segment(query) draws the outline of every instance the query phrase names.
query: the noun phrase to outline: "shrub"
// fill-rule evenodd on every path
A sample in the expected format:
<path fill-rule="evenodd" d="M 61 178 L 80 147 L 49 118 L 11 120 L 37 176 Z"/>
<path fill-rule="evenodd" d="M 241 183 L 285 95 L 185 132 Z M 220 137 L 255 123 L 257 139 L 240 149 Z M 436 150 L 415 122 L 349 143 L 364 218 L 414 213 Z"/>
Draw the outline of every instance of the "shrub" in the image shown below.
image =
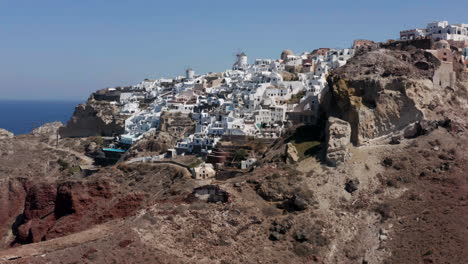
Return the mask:
<path fill-rule="evenodd" d="M 69 168 L 69 166 L 70 166 L 68 162 L 62 159 L 58 159 L 57 162 L 59 164 L 60 168 L 61 172 L 62 171 Z"/>
<path fill-rule="evenodd" d="M 79 173 L 81 170 L 79 166 L 72 166 L 74 167 L 70 167 L 68 168 L 68 172 L 71 174 Z"/>
<path fill-rule="evenodd" d="M 238 149 L 234 151 L 234 155 L 233 160 L 245 160 L 247 158 L 248 154 L 246 150 L 244 149 Z"/>
<path fill-rule="evenodd" d="M 203 164 L 203 161 L 199 159 L 197 159 L 195 160 L 188 165 L 186 165 L 190 168 L 195 168 L 201 164 L 202 162 Z"/>

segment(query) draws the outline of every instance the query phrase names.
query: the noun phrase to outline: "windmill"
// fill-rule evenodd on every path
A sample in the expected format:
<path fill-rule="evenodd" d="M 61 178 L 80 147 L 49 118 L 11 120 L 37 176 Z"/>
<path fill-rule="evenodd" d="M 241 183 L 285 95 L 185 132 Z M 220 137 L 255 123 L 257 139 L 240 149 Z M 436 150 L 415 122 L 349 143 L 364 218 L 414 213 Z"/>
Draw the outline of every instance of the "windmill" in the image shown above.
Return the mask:
<path fill-rule="evenodd" d="M 195 72 L 192 67 L 190 67 L 189 65 L 185 67 L 186 71 L 185 69 L 186 77 L 188 79 L 194 79 Z"/>
<path fill-rule="evenodd" d="M 247 57 L 247 56 L 243 50 L 239 49 L 238 50 L 234 55 L 236 58 L 235 63 L 233 67 L 233 69 L 242 69 L 248 64 Z"/>

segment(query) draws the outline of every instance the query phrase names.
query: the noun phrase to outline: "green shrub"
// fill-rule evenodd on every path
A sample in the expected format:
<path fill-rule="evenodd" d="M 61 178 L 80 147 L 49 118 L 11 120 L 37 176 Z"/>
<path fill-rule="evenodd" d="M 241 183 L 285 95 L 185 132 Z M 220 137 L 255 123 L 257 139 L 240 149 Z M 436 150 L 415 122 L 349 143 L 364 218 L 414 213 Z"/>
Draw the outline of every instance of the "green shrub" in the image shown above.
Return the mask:
<path fill-rule="evenodd" d="M 248 154 L 246 150 L 244 149 L 239 149 L 235 150 L 233 154 L 234 154 L 233 160 L 245 160 L 247 158 Z"/>
<path fill-rule="evenodd" d="M 62 171 L 69 168 L 70 166 L 68 162 L 62 159 L 58 159 L 57 162 L 59 164 L 60 168 L 61 172 Z"/>
<path fill-rule="evenodd" d="M 70 167 L 68 168 L 68 172 L 71 174 L 79 173 L 81 170 L 79 166 L 72 166 L 74 167 Z"/>
<path fill-rule="evenodd" d="M 199 159 L 196 159 L 196 160 L 192 162 L 188 165 L 186 165 L 190 168 L 195 168 L 201 164 L 202 162 L 203 164 L 203 161 Z"/>

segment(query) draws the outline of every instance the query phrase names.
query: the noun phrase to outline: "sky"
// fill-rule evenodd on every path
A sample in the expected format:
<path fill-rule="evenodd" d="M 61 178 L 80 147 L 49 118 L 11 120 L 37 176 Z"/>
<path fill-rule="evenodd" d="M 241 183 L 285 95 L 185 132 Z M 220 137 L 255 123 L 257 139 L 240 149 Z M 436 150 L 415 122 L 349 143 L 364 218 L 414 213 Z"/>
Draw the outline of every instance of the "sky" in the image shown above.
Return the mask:
<path fill-rule="evenodd" d="M 351 47 L 353 39 L 368 39 L 379 41 L 398 38 L 400 30 L 425 26 L 429 22 L 446 19 L 451 23 L 468 23 L 468 0 L 446 0 L 442 1 L 422 0 L 361 0 L 307 1 L 245 0 L 230 1 L 220 0 L 52 0 L 0 0 L 0 99 L 55 100 L 84 100 L 94 91 L 102 88 L 136 84 L 146 78 L 172 77 L 183 74 L 186 67 L 192 67 L 197 73 L 218 72 L 232 67 L 237 52 L 244 51 L 252 62 L 255 58 L 278 58 L 282 50 L 290 49 L 298 53 L 322 47 L 339 48 Z"/>

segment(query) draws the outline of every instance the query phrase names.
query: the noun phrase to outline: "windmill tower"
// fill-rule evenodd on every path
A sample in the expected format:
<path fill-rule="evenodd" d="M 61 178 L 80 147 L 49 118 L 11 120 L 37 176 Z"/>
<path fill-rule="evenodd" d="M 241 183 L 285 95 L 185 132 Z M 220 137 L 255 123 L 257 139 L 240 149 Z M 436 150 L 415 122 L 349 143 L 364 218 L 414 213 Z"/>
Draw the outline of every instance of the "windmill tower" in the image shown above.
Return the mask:
<path fill-rule="evenodd" d="M 195 73 L 195 71 L 190 67 L 189 66 L 186 70 L 186 78 L 191 80 L 194 79 Z"/>
<path fill-rule="evenodd" d="M 236 61 L 233 66 L 233 70 L 246 70 L 248 66 L 248 58 L 245 52 L 238 52 L 236 55 Z"/>

